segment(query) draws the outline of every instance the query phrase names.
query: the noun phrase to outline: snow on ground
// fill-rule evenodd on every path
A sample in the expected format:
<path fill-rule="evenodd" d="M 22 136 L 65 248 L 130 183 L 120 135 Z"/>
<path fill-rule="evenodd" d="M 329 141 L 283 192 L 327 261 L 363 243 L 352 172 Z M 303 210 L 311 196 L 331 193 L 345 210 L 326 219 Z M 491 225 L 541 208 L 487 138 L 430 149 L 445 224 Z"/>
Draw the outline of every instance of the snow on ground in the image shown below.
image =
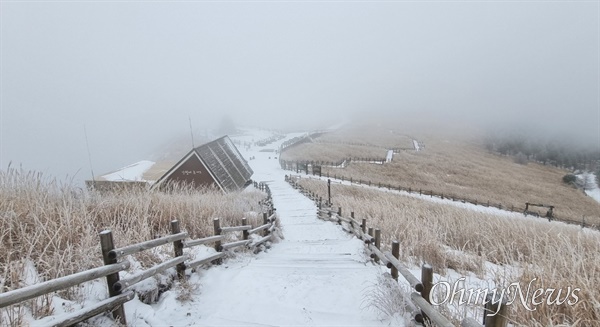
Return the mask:
<path fill-rule="evenodd" d="M 585 178 L 585 193 L 589 196 L 591 197 L 598 202 L 600 202 L 600 188 L 598 187 L 596 174 L 587 172 L 582 174 L 577 175 L 577 176 L 580 180 L 584 180 Z"/>
<path fill-rule="evenodd" d="M 239 150 L 245 158 L 255 157 L 249 163 L 254 172 L 253 180 L 269 183 L 280 220 L 284 238 L 269 249 L 256 255 L 245 252 L 227 260 L 221 265 L 202 270 L 191 275 L 186 292 L 179 285 L 162 294 L 158 304 L 147 305 L 136 299 L 125 304 L 128 323 L 135 326 L 367 326 L 405 326 L 404 319 L 399 315 L 392 318 L 380 317 L 380 313 L 368 306 L 366 292 L 386 269 L 382 266 L 373 264 L 366 254 L 363 242 L 344 232 L 338 225 L 318 219 L 315 204 L 284 181 L 284 177 L 288 172 L 282 170 L 273 153 L 261 152 L 262 146 Z M 298 135 L 290 134 L 286 138 L 265 147 L 271 148 Z M 101 317 L 94 320 L 93 324 L 106 325 L 110 321 Z M 184 301 L 178 299 L 183 293 L 188 298 Z"/>
<path fill-rule="evenodd" d="M 420 149 L 420 147 L 417 140 L 412 140 L 413 144 L 414 147 L 416 151 L 419 151 Z"/>
<path fill-rule="evenodd" d="M 253 143 L 262 140 L 266 139 L 274 135 L 272 131 L 260 129 L 243 128 L 239 128 L 236 134 L 229 135 L 230 139 L 238 142 L 243 144 L 248 143 Z M 238 145 L 238 149 L 241 151 L 243 147 Z"/>
<path fill-rule="evenodd" d="M 122 168 L 112 173 L 107 174 L 102 176 L 101 177 L 108 181 L 143 181 L 142 177 L 145 172 L 155 164 L 155 162 L 143 160 Z"/>
<path fill-rule="evenodd" d="M 374 326 L 389 325 L 389 321 L 379 319 L 378 313 L 365 307 L 365 289 L 374 282 L 382 272 L 381 266 L 372 264 L 364 251 L 364 245 L 360 240 L 345 233 L 337 225 L 317 219 L 315 204 L 284 181 L 285 172 L 280 168 L 278 160 L 271 154 L 263 152 L 258 147 L 252 151 L 240 150 L 245 157 L 256 157 L 248 162 L 254 171 L 253 180 L 267 182 L 271 188 L 274 204 L 280 219 L 284 238 L 269 250 L 254 257 L 247 257 L 205 271 L 201 279 L 203 296 L 199 297 L 192 314 L 200 325 L 223 326 L 240 325 L 271 326 L 311 325 L 344 326 Z M 285 138 L 267 147 L 272 147 L 298 135 L 289 135 Z M 395 325 L 402 323 L 396 320 Z"/>
<path fill-rule="evenodd" d="M 386 158 L 386 162 L 390 163 L 393 159 L 394 151 L 392 150 L 388 150 Z"/>
<path fill-rule="evenodd" d="M 260 150 L 276 148 L 283 142 L 304 133 L 296 133 L 265 147 L 253 146 L 239 149 L 254 171 L 253 180 L 267 183 L 271 188 L 274 204 L 280 219 L 284 239 L 260 254 L 240 253 L 221 264 L 192 273 L 185 286 L 175 282 L 172 288 L 162 294 L 158 303 L 147 305 L 136 298 L 124 305 L 129 325 L 134 326 L 405 326 L 402 316 L 384 317 L 370 306 L 367 294 L 382 274 L 388 270 L 382 266 L 374 264 L 366 254 L 363 242 L 345 232 L 337 225 L 317 219 L 315 204 L 284 181 L 284 175 L 292 173 L 281 169 L 275 154 Z M 360 185 L 365 187 L 498 215 L 524 216 L 506 211 L 404 192 Z M 97 303 L 107 297 L 106 285 L 103 279 L 82 285 L 86 305 Z M 153 162 L 140 162 L 108 175 L 116 178 L 137 180 Z M 54 297 L 53 302 L 57 316 L 78 308 L 80 304 Z M 238 142 L 262 139 L 269 136 L 263 131 L 253 134 L 253 130 L 246 130 L 243 135 L 230 137 Z M 470 274 L 465 282 L 470 286 L 490 286 L 491 276 L 485 281 Z M 151 278 L 134 287 L 145 290 L 165 281 L 164 276 L 159 279 Z M 112 322 L 105 314 L 89 320 L 90 325 L 111 326 Z M 203 257 L 214 252 L 213 248 L 201 246 L 192 249 L 194 256 Z M 450 271 L 447 276 L 435 275 L 435 280 L 457 281 L 463 275 Z M 141 267 L 133 261 L 131 274 L 139 272 Z M 412 274 L 420 277 L 419 267 L 410 267 Z M 37 322 L 41 324 L 54 320 L 50 317 Z M 406 284 L 401 277 L 400 282 Z"/>
<path fill-rule="evenodd" d="M 400 315 L 385 317 L 369 306 L 368 293 L 381 275 L 388 270 L 382 266 L 374 264 L 366 254 L 363 242 L 345 232 L 337 225 L 317 219 L 315 204 L 284 181 L 284 176 L 291 173 L 280 168 L 277 154 L 260 150 L 276 149 L 285 141 L 306 133 L 295 133 L 264 147 L 256 146 L 238 147 L 254 171 L 253 180 L 267 183 L 271 188 L 274 204 L 280 219 L 284 239 L 259 254 L 241 253 L 224 260 L 224 264 L 193 272 L 185 284 L 175 282 L 171 289 L 162 294 L 158 303 L 148 305 L 136 298 L 124 305 L 129 326 L 406 326 L 406 321 Z M 83 301 L 67 301 L 56 296 L 52 298 L 55 315 L 60 316 L 82 307 L 97 303 L 107 298 L 106 284 L 102 278 L 82 285 Z M 493 271 L 497 270 L 505 274 L 507 267 L 488 264 L 488 273 L 482 279 L 472 274 L 464 275 L 451 270 L 444 276 L 434 275 L 435 282 L 446 281 L 453 283 L 464 277 L 463 287 L 495 288 Z M 374 186 L 358 185 L 363 187 L 385 192 L 389 192 L 490 214 L 525 218 L 522 214 L 401 191 L 382 189 Z M 141 161 L 102 177 L 108 180 L 140 180 L 143 173 L 155 163 L 148 161 Z M 230 136 L 235 142 L 249 143 L 272 136 L 272 131 L 246 129 L 241 134 Z M 138 291 L 155 289 L 159 284 L 167 284 L 166 275 L 148 279 L 134 286 Z M 215 252 L 212 247 L 201 246 L 185 251 L 199 259 Z M 32 263 L 25 263 L 25 284 L 37 283 L 37 277 Z M 95 326 L 111 326 L 115 323 L 105 314 L 91 319 L 88 323 Z M 36 321 L 27 313 L 26 319 L 33 324 L 42 325 L 49 324 L 58 317 L 49 317 Z M 141 265 L 132 259 L 132 271 L 120 275 L 124 277 L 141 271 Z M 595 187 L 587 192 L 600 202 L 600 191 Z M 410 270 L 413 275 L 420 276 L 420 268 L 412 266 Z M 482 313 L 478 307 L 467 315 L 475 317 Z M 335 182 L 350 185 L 350 181 L 331 180 Z M 407 282 L 400 277 L 400 283 L 407 287 Z M 466 310 L 462 306 L 453 311 L 460 312 Z M 419 149 L 418 143 L 413 140 L 415 149 Z M 320 178 L 315 176 L 301 176 L 305 178 Z M 176 274 L 171 267 L 170 276 Z M 518 273 L 517 268 L 508 267 Z"/>

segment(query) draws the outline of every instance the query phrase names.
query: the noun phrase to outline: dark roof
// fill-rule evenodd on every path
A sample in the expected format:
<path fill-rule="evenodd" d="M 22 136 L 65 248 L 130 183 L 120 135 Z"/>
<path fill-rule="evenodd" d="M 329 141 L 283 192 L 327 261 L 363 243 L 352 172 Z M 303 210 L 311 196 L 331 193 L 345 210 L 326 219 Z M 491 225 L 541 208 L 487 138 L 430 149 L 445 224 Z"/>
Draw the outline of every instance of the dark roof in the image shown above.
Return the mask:
<path fill-rule="evenodd" d="M 246 161 L 227 135 L 220 138 L 200 146 L 193 149 L 159 179 L 154 186 L 156 186 L 167 180 L 171 173 L 188 160 L 193 153 L 197 155 L 220 187 L 223 191 L 228 192 L 235 191 L 243 188 L 252 176 L 253 172 Z"/>
<path fill-rule="evenodd" d="M 229 192 L 243 188 L 254 173 L 228 136 L 223 137 L 195 148 L 194 150 L 209 169 L 215 177 L 223 189 Z"/>

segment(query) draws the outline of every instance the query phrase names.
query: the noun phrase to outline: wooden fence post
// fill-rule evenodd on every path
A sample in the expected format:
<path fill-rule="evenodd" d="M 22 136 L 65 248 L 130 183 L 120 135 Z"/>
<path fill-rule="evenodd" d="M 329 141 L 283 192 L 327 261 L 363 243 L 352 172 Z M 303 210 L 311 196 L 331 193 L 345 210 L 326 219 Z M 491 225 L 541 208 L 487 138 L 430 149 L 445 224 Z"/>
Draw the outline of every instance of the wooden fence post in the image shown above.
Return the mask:
<path fill-rule="evenodd" d="M 248 230 L 244 230 L 243 233 L 243 240 L 248 240 L 249 236 L 249 234 Z M 242 224 L 244 227 L 247 223 L 247 219 L 248 218 L 244 217 L 242 219 Z"/>
<path fill-rule="evenodd" d="M 174 249 L 174 253 L 175 257 L 179 257 L 183 255 L 183 244 L 182 240 L 178 240 L 173 242 Z M 177 276 L 178 280 L 182 281 L 185 277 L 185 270 L 186 268 L 185 263 L 181 263 L 176 265 Z M 181 232 L 180 227 L 179 221 L 177 220 L 172 220 L 171 223 L 171 228 L 172 234 L 177 234 Z"/>
<path fill-rule="evenodd" d="M 422 267 L 421 282 L 423 286 L 423 290 L 421 291 L 421 295 L 427 302 L 431 304 L 430 297 L 431 290 L 433 285 L 433 267 L 428 264 L 423 264 Z M 424 319 L 427 319 L 426 313 L 422 312 Z"/>
<path fill-rule="evenodd" d="M 264 213 L 263 214 L 263 224 L 267 224 L 269 223 L 268 220 L 268 216 L 266 212 Z M 266 236 L 270 233 L 269 232 L 268 228 L 264 230 L 264 235 L 262 236 Z"/>
<path fill-rule="evenodd" d="M 355 218 L 353 210 L 350 215 L 351 219 L 352 218 L 350 222 L 350 225 L 352 229 L 352 232 L 355 233 L 354 230 L 354 223 L 353 219 Z"/>
<path fill-rule="evenodd" d="M 381 234 L 381 230 L 378 228 L 376 229 L 375 230 L 375 247 L 379 249 L 380 249 Z M 379 258 L 376 256 L 374 260 L 375 262 L 379 262 Z"/>
<path fill-rule="evenodd" d="M 483 316 L 483 323 L 485 327 L 506 327 L 508 322 L 506 314 L 507 310 L 506 301 L 501 298 L 500 294 L 493 293 L 486 296 L 486 301 L 485 308 Z M 498 313 L 492 316 L 488 316 L 488 313 L 493 314 L 497 312 Z M 494 298 L 494 294 L 496 295 Z"/>
<path fill-rule="evenodd" d="M 395 258 L 399 260 L 399 242 L 397 241 L 393 241 L 392 244 L 392 254 Z M 392 266 L 391 271 L 392 278 L 397 281 L 398 279 L 399 274 L 397 268 L 394 266 Z"/>
<path fill-rule="evenodd" d="M 219 218 L 214 218 L 213 220 L 214 234 L 215 236 L 220 235 L 221 235 L 220 221 Z M 216 241 L 214 247 L 217 252 L 221 252 L 222 251 L 221 242 L 222 241 Z"/>
<path fill-rule="evenodd" d="M 368 230 L 368 235 L 372 237 L 373 237 L 374 233 L 373 231 L 373 227 L 369 227 Z"/>
<path fill-rule="evenodd" d="M 109 252 L 115 248 L 114 245 L 112 233 L 110 230 L 105 230 L 100 233 L 101 248 L 104 264 L 107 265 L 117 263 L 117 258 L 113 259 L 109 258 Z M 107 284 L 110 298 L 121 294 L 121 291 L 115 291 L 113 285 L 120 280 L 118 272 L 106 276 Z M 126 326 L 127 325 L 125 313 L 123 305 L 119 305 L 113 312 L 113 318 L 119 321 L 119 323 Z"/>
<path fill-rule="evenodd" d="M 215 236 L 220 235 L 222 231 L 220 225 L 220 219 L 216 217 L 213 221 L 214 229 L 214 234 Z M 214 246 L 215 250 L 218 252 L 222 252 L 223 249 L 221 245 L 222 241 L 215 241 Z M 216 264 L 221 264 L 223 260 L 220 258 L 213 261 Z"/>
<path fill-rule="evenodd" d="M 365 233 L 366 233 L 367 230 L 366 227 L 367 229 L 366 224 L 366 218 L 363 218 L 362 221 L 362 226 L 361 224 L 362 232 Z"/>

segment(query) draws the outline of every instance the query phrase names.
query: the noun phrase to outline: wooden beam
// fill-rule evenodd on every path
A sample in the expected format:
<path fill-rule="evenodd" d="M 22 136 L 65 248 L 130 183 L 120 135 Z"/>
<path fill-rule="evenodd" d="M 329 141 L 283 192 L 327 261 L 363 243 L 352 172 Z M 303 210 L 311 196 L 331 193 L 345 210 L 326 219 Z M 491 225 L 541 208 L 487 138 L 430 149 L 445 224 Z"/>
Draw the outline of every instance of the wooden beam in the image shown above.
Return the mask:
<path fill-rule="evenodd" d="M 184 241 L 184 248 L 188 248 L 204 244 L 211 243 L 224 240 L 224 236 L 222 235 L 214 235 L 216 236 L 205 237 L 205 238 L 187 241 Z"/>
<path fill-rule="evenodd" d="M 270 235 L 268 235 L 252 243 L 251 246 L 256 246 L 260 244 L 270 240 L 272 236 L 272 234 Z"/>
<path fill-rule="evenodd" d="M 441 327 L 456 327 L 452 323 L 423 298 L 419 293 L 413 292 L 411 294 L 411 299 L 427 316 L 436 326 Z"/>
<path fill-rule="evenodd" d="M 249 244 L 251 242 L 248 240 L 240 240 L 242 241 L 238 241 L 229 243 L 222 244 L 221 247 L 224 250 L 226 250 L 241 246 Z"/>
<path fill-rule="evenodd" d="M 421 292 L 423 289 L 423 284 L 403 265 L 389 252 L 385 252 L 384 254 L 387 259 L 398 271 L 409 283 L 416 291 Z"/>
<path fill-rule="evenodd" d="M 189 269 L 193 269 L 201 265 L 209 263 L 209 262 L 223 258 L 226 254 L 222 252 L 218 252 L 216 253 L 215 253 L 210 256 L 191 262 L 186 264 L 186 268 Z"/>
<path fill-rule="evenodd" d="M 253 234 L 263 230 L 264 229 L 266 229 L 270 227 L 270 223 L 269 223 L 262 225 L 248 231 L 251 234 Z"/>
<path fill-rule="evenodd" d="M 252 226 L 250 225 L 245 225 L 241 226 L 223 227 L 221 227 L 221 233 L 234 232 L 240 231 L 244 231 L 252 229 Z"/>
<path fill-rule="evenodd" d="M 120 292 L 125 289 L 141 281 L 151 277 L 172 267 L 182 263 L 190 258 L 187 254 L 164 262 L 153 267 L 133 275 L 127 278 L 122 279 L 113 285 L 113 289 L 118 292 Z"/>
<path fill-rule="evenodd" d="M 131 300 L 135 297 L 135 292 L 129 291 L 130 292 L 106 299 L 90 306 L 71 313 L 61 315 L 57 317 L 55 316 L 51 316 L 34 322 L 33 325 L 41 325 L 57 327 L 70 326 L 88 319 L 110 310 Z"/>
<path fill-rule="evenodd" d="M 110 275 L 129 268 L 131 264 L 127 261 L 123 262 L 104 266 L 62 277 L 37 284 L 2 293 L 0 293 L 0 308 L 4 307 L 40 296 L 46 294 L 60 290 L 89 281 Z"/>
<path fill-rule="evenodd" d="M 188 235 L 185 231 L 181 233 L 175 234 L 144 242 L 139 243 L 112 250 L 108 253 L 109 259 L 118 259 L 124 256 L 129 255 L 153 248 L 159 246 L 173 242 L 185 239 Z"/>

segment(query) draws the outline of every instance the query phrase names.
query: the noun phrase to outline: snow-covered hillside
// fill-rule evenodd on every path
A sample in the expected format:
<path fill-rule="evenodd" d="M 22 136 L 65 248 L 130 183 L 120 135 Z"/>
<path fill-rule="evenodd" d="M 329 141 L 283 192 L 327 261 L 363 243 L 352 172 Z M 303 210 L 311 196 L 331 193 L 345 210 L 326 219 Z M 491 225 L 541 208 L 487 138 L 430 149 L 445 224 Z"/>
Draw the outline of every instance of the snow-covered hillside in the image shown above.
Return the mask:
<path fill-rule="evenodd" d="M 584 185 L 585 193 L 592 198 L 598 202 L 600 202 L 600 189 L 596 183 L 597 179 L 596 175 L 593 173 L 585 172 L 576 176 L 581 182 L 582 185 Z"/>

